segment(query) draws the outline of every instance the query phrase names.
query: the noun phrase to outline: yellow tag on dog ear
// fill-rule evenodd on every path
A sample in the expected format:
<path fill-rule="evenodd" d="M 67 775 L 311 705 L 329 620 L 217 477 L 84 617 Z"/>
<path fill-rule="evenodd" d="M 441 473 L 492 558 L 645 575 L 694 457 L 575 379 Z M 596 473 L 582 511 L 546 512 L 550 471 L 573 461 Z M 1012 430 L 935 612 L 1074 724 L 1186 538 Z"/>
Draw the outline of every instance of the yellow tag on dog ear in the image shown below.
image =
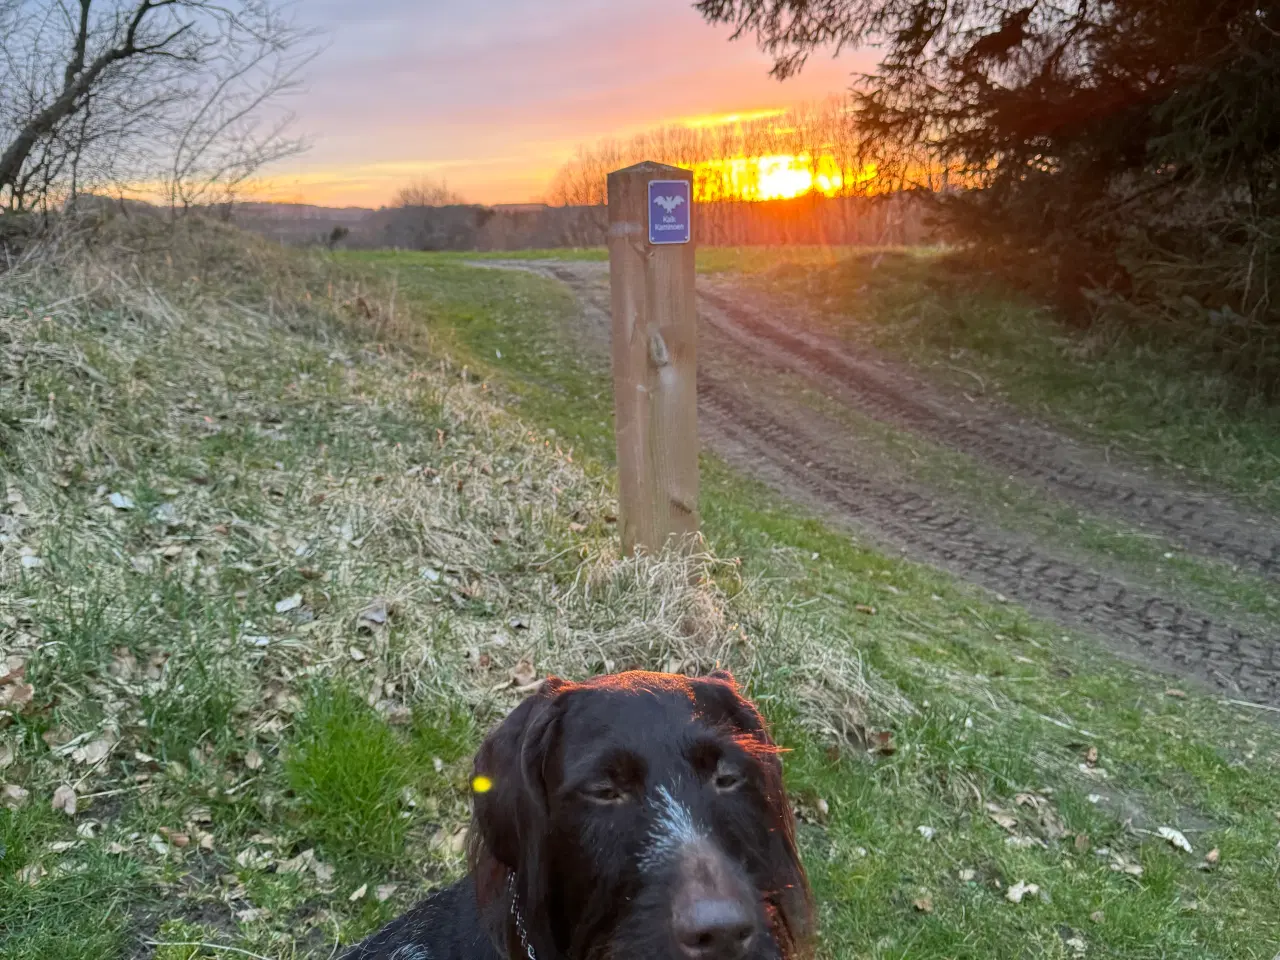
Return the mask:
<path fill-rule="evenodd" d="M 473 778 L 472 787 L 475 793 L 483 794 L 489 792 L 493 785 L 491 779 L 486 776 L 480 775 Z"/>

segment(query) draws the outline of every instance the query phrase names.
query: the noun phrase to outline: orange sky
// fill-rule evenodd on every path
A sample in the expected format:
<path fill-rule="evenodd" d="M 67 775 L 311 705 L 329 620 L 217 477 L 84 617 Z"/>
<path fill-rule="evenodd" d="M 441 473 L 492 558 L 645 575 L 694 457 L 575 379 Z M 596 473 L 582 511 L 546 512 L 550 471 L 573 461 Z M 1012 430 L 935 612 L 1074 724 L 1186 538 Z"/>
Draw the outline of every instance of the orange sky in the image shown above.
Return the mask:
<path fill-rule="evenodd" d="M 417 0 L 309 0 L 300 8 L 308 21 L 325 31 L 328 46 L 312 68 L 308 89 L 294 100 L 300 132 L 310 137 L 311 151 L 272 169 L 264 194 L 272 199 L 332 205 L 377 206 L 387 202 L 400 184 L 423 175 L 444 180 L 470 202 L 495 203 L 540 199 L 552 174 L 578 144 L 671 122 L 780 107 L 837 93 L 848 87 L 850 73 L 870 65 L 866 56 L 816 57 L 799 77 L 781 84 L 768 76 L 769 61 L 748 38 L 730 44 L 727 29 L 707 27 L 687 0 L 464 0 L 448 5 Z"/>

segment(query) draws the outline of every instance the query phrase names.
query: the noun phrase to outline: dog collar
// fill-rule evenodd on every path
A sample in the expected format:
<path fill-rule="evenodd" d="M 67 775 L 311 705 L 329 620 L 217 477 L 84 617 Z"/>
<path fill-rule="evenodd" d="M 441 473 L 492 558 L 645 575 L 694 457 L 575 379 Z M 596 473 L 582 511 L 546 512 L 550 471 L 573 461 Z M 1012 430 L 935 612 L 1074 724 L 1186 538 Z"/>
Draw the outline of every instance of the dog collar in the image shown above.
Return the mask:
<path fill-rule="evenodd" d="M 512 871 L 509 875 L 508 885 L 510 893 L 510 912 L 515 922 L 517 932 L 523 949 L 528 960 L 538 960 L 533 946 L 529 942 L 527 930 L 520 907 L 518 893 L 516 889 L 516 874 Z"/>

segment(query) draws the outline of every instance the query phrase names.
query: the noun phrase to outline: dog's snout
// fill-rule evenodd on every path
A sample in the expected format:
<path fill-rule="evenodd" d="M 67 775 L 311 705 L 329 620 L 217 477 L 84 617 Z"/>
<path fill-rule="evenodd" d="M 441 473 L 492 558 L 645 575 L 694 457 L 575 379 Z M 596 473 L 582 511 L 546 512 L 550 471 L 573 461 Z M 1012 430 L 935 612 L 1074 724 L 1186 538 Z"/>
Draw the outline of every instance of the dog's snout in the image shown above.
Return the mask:
<path fill-rule="evenodd" d="M 739 960 L 746 955 L 756 931 L 753 913 L 740 899 L 701 899 L 677 906 L 674 919 L 675 936 L 683 954 L 690 960 Z"/>
<path fill-rule="evenodd" d="M 674 893 L 672 920 L 672 931 L 680 952 L 688 960 L 741 960 L 751 948 L 761 922 L 759 909 L 752 899 L 752 890 L 733 863 L 710 843 L 704 841 L 687 850 L 680 861 Z"/>

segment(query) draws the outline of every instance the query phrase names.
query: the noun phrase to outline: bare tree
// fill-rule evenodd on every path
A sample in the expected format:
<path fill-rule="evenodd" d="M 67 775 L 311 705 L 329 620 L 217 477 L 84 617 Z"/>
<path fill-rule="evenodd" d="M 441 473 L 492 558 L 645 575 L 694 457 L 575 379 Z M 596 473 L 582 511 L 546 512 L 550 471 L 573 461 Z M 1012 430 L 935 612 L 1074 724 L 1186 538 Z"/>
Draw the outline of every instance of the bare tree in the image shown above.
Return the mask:
<path fill-rule="evenodd" d="M 0 0 L 0 205 L 14 210 L 57 202 L 83 191 L 108 189 L 163 196 L 175 207 L 226 200 L 265 163 L 300 150 L 301 142 L 286 135 L 292 117 L 281 108 L 280 97 L 297 86 L 301 71 L 317 52 L 313 33 L 294 25 L 282 0 Z"/>
<path fill-rule="evenodd" d="M 396 192 L 391 205 L 395 207 L 433 207 L 465 204 L 465 200 L 457 193 L 449 188 L 447 183 L 424 178 L 412 182 L 402 187 Z"/>

